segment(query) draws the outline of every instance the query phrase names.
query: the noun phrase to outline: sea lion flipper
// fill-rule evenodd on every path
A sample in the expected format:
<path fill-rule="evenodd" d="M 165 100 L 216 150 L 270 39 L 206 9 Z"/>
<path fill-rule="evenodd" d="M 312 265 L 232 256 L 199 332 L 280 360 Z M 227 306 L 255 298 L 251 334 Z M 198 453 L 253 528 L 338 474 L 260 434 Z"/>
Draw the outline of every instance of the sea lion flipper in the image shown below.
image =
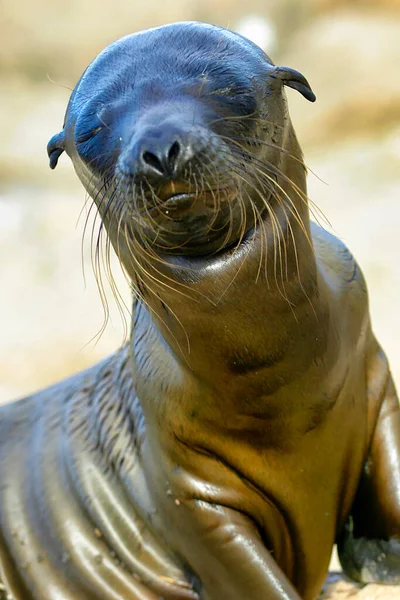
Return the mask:
<path fill-rule="evenodd" d="M 311 102 L 315 102 L 316 98 L 315 94 L 312 90 L 310 85 L 306 78 L 298 71 L 294 69 L 284 66 L 276 67 L 272 76 L 273 77 L 281 80 L 283 84 L 296 90 L 300 92 L 305 98 Z"/>
<path fill-rule="evenodd" d="M 58 160 L 60 156 L 65 150 L 65 138 L 64 129 L 62 131 L 54 135 L 50 140 L 47 146 L 47 151 L 50 161 L 50 168 L 53 169 L 57 166 Z"/>
<path fill-rule="evenodd" d="M 392 379 L 390 378 L 374 435 L 369 456 L 367 460 L 350 517 L 338 542 L 339 557 L 344 571 L 353 579 L 366 583 L 400 584 L 400 407 Z"/>
<path fill-rule="evenodd" d="M 210 600 L 258 600 L 265 597 L 271 600 L 301 600 L 298 593 L 265 546 L 253 521 L 244 514 L 234 509 L 202 500 L 192 500 L 179 504 L 179 515 L 188 519 L 186 529 L 182 534 L 185 538 L 185 555 L 201 583 L 201 597 Z M 192 543 L 195 538 L 196 544 Z"/>

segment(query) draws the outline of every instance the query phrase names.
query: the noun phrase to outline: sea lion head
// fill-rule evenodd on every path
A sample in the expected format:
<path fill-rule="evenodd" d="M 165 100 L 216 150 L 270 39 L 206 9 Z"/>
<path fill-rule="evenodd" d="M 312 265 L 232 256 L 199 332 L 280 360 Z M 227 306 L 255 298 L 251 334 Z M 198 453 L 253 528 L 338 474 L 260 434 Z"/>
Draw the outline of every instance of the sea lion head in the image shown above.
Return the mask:
<path fill-rule="evenodd" d="M 121 244 L 164 255 L 204 256 L 218 253 L 241 243 L 268 211 L 276 195 L 274 184 L 278 175 L 289 122 L 283 86 L 295 88 L 311 101 L 316 100 L 307 80 L 296 70 L 276 66 L 260 48 L 240 35 L 219 27 L 195 22 L 183 22 L 151 29 L 127 36 L 111 44 L 89 65 L 72 93 L 67 110 L 63 130 L 50 140 L 48 147 L 51 168 L 55 168 L 60 155 L 65 150 L 72 160 L 76 172 L 96 203 L 117 253 Z"/>

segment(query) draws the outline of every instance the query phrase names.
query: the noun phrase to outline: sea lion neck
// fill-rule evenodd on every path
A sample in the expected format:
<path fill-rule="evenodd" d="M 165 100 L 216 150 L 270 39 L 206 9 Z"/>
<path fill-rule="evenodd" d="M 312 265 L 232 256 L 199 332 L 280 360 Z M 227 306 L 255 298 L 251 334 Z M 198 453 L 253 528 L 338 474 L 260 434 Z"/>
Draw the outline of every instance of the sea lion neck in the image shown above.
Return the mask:
<path fill-rule="evenodd" d="M 179 257 L 156 265 L 154 272 L 141 286 L 142 302 L 139 310 L 141 323 L 140 329 L 133 327 L 132 345 L 146 344 L 146 330 L 150 331 L 151 345 L 159 347 L 153 361 L 165 360 L 203 380 L 222 385 L 225 379 L 235 375 L 243 377 L 248 373 L 253 377 L 283 360 L 293 362 L 293 373 L 305 365 L 311 356 L 296 356 L 296 343 L 318 330 L 319 304 L 319 293 L 316 264 L 310 239 L 307 206 L 299 202 L 290 186 L 282 181 L 282 188 L 298 210 L 288 215 L 284 209 L 275 213 L 279 228 L 267 219 L 264 228 L 259 227 L 237 248 L 217 256 L 187 261 Z M 298 174 L 297 181 L 302 182 L 305 194 L 305 177 Z M 303 167 L 294 163 L 293 169 L 300 171 Z M 262 306 L 263 310 L 254 311 L 254 306 Z"/>

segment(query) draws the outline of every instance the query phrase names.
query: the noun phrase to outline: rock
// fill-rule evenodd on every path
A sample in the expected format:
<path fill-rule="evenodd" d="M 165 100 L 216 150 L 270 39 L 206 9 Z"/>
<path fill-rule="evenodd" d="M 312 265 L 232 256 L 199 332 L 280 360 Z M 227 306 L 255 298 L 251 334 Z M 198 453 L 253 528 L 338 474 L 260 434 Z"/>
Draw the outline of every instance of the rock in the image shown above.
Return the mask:
<path fill-rule="evenodd" d="M 321 594 L 318 600 L 345 600 L 349 599 L 354 600 L 399 600 L 400 596 L 400 588 L 397 586 L 387 586 L 372 584 L 358 584 L 351 581 L 342 574 L 344 573 L 332 572 L 328 577 Z"/>

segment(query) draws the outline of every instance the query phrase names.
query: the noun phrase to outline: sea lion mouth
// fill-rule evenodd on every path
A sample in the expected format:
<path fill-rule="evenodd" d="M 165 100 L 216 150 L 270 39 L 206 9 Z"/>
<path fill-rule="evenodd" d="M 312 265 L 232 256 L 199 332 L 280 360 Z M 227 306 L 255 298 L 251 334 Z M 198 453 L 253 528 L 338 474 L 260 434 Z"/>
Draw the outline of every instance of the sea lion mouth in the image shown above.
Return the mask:
<path fill-rule="evenodd" d="M 172 180 L 167 183 L 161 186 L 157 190 L 156 195 L 158 199 L 162 202 L 167 202 L 175 197 L 184 196 L 195 196 L 197 190 L 195 190 L 193 185 L 182 182 Z"/>
<path fill-rule="evenodd" d="M 207 208 L 211 208 L 215 210 L 224 202 L 228 202 L 233 195 L 233 191 L 228 188 L 192 191 L 177 191 L 170 193 L 163 191 L 157 194 L 157 202 L 151 207 L 145 210 L 146 213 L 151 215 L 158 210 L 172 218 L 183 213 L 187 213 L 196 212 L 196 209 Z"/>
<path fill-rule="evenodd" d="M 222 251 L 226 247 L 238 242 L 254 224 L 254 215 L 245 213 L 240 191 L 232 186 L 206 190 L 202 189 L 186 191 L 179 187 L 179 193 L 173 193 L 172 189 L 164 190 L 162 194 L 142 195 L 129 204 L 130 208 L 129 229 L 137 244 L 143 244 L 158 254 L 175 254 L 193 256 L 200 256 Z M 261 209 L 257 214 L 261 215 Z"/>
<path fill-rule="evenodd" d="M 257 228 L 257 224 L 265 220 L 269 212 L 269 204 L 273 195 L 271 187 L 266 187 L 253 197 L 251 186 L 246 190 L 242 181 L 235 181 L 235 173 L 231 171 L 232 181 L 227 181 L 227 173 L 224 174 L 223 181 L 207 181 L 205 177 L 198 182 L 189 178 L 162 182 L 158 186 L 149 181 L 138 183 L 127 183 L 125 178 L 121 177 L 120 186 L 122 203 L 129 208 L 124 217 L 129 221 L 129 231 L 136 244 L 143 244 L 155 254 L 174 254 L 198 257 L 221 253 L 246 241 L 252 236 Z"/>

